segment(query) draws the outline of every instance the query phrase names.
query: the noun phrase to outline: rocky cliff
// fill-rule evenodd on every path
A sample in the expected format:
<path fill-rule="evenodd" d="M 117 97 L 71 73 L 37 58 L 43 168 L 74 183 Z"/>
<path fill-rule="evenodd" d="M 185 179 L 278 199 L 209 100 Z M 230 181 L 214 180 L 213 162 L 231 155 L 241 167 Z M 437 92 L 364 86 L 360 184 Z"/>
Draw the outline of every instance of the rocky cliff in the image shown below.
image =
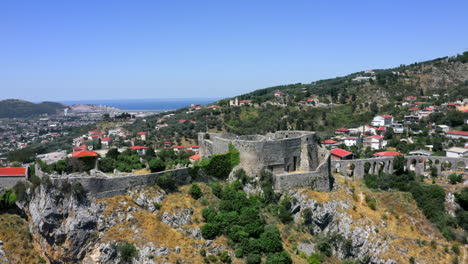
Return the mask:
<path fill-rule="evenodd" d="M 137 254 L 132 255 L 133 263 L 201 263 L 210 258 L 215 260 L 222 255 L 230 256 L 233 263 L 244 263 L 244 259 L 237 259 L 228 239 L 223 236 L 213 240 L 203 240 L 200 229 L 203 224 L 202 209 L 217 199 L 207 185 L 201 184 L 203 199 L 195 200 L 189 194 L 189 186 L 181 186 L 177 192 L 168 193 L 156 186 L 134 188 L 124 195 L 101 199 L 90 199 L 75 189 L 62 186 L 55 187 L 43 184 L 34 190 L 30 189 L 27 200 L 18 204 L 26 214 L 35 246 L 50 263 L 117 263 L 125 259 L 122 245 L 129 242 Z M 339 177 L 332 192 L 317 192 L 305 187 L 284 192 L 281 199 L 290 199 L 293 223 L 283 224 L 274 217 L 269 217 L 269 208 L 264 208 L 265 222 L 279 226 L 285 249 L 290 253 L 294 263 L 308 263 L 306 257 L 323 250 L 324 245 L 330 249 L 330 263 L 336 263 L 348 259 L 358 260 L 362 263 L 388 264 L 393 263 L 408 263 L 410 258 L 415 258 L 416 263 L 450 263 L 451 257 L 446 250 L 450 245 L 439 232 L 421 213 L 409 195 L 397 192 L 374 193 L 355 182 Z M 0 262 L 6 258 L 14 259 L 0 244 Z"/>

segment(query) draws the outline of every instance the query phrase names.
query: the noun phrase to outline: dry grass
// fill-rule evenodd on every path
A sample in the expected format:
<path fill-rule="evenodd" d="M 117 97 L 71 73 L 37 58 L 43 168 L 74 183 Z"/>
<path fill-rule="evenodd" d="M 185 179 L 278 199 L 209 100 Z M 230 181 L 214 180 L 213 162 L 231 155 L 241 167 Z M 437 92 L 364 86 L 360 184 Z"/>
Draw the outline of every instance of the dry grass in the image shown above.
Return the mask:
<path fill-rule="evenodd" d="M 308 197 L 322 203 L 334 200 L 342 201 L 348 204 L 350 209 L 346 210 L 347 215 L 352 218 L 354 226 L 372 225 L 377 227 L 378 234 L 367 239 L 373 240 L 379 237 L 390 242 L 390 247 L 381 257 L 394 259 L 399 263 L 407 263 L 410 256 L 414 256 L 420 263 L 449 263 L 451 259 L 450 254 L 444 252 L 444 245 L 450 246 L 434 225 L 430 223 L 419 209 L 410 194 L 399 192 L 373 192 L 366 187 L 361 180 L 350 181 L 341 176 L 336 176 L 336 182 L 340 187 L 331 192 L 319 192 L 308 189 L 304 190 Z M 289 250 L 299 239 L 307 239 L 307 235 L 302 235 L 298 232 L 291 229 L 282 228 L 283 238 L 285 242 L 285 246 L 293 256 L 293 252 Z M 365 196 L 372 196 L 378 201 L 375 210 L 371 209 L 367 204 L 365 200 Z M 431 241 L 437 244 L 435 248 L 431 245 Z M 418 244 L 418 241 L 426 241 L 426 245 L 423 245 L 424 242 Z M 408 251 L 403 255 L 400 249 Z M 295 258 L 294 259 L 299 264 L 301 260 Z M 354 194 L 350 194 L 350 190 L 354 190 Z M 291 237 L 297 238 L 291 241 Z M 339 212 L 344 209 L 338 208 Z"/>
<path fill-rule="evenodd" d="M 7 214 L 2 214 L 0 217 L 0 238 L 3 242 L 3 248 L 9 260 L 8 263 L 17 263 L 21 264 L 26 263 L 39 263 L 39 252 L 35 247 L 32 236 L 29 231 L 27 221 L 17 215 Z"/>
<path fill-rule="evenodd" d="M 176 263 L 177 259 L 182 260 L 186 263 L 204 263 L 203 259 L 197 246 L 205 243 L 205 240 L 196 240 L 191 237 L 186 235 L 181 231 L 171 228 L 160 220 L 160 216 L 166 211 L 171 214 L 183 209 L 193 208 L 192 223 L 182 227 L 186 229 L 199 227 L 203 226 L 202 211 L 206 206 L 201 204 L 202 199 L 206 199 L 211 203 L 218 199 L 211 194 L 211 190 L 206 184 L 199 184 L 204 194 L 203 197 L 198 200 L 193 199 L 188 193 L 190 186 L 180 186 L 178 192 L 170 193 L 166 197 L 161 204 L 160 211 L 156 215 L 147 211 L 143 210 L 131 213 L 134 218 L 134 221 L 122 221 L 107 231 L 102 239 L 104 242 L 117 241 L 127 241 L 139 245 L 145 244 L 151 242 L 156 247 L 168 247 L 171 251 L 169 255 L 161 257 L 155 257 L 154 261 L 158 263 L 163 262 L 167 262 Z M 108 216 L 113 212 L 121 211 L 125 213 L 128 206 L 138 207 L 129 196 L 124 196 L 101 199 L 100 201 L 106 203 L 107 207 L 103 213 Z M 217 238 L 212 242 L 212 246 L 222 246 L 226 249 L 230 249 L 227 238 L 223 236 Z M 177 246 L 181 247 L 180 253 L 176 254 L 173 249 Z M 243 263 L 243 261 L 233 257 L 233 263 Z"/>

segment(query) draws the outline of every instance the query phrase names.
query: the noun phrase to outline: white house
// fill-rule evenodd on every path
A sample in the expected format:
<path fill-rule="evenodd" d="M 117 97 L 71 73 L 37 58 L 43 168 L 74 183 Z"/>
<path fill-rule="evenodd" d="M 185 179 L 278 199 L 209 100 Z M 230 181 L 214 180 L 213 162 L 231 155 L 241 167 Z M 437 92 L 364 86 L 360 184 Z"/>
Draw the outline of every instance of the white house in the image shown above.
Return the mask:
<path fill-rule="evenodd" d="M 349 147 L 351 146 L 355 146 L 361 144 L 361 138 L 359 137 L 346 137 L 344 140 L 344 144 Z"/>
<path fill-rule="evenodd" d="M 382 149 L 384 145 L 383 139 L 382 137 L 378 135 L 373 135 L 375 136 L 371 136 L 364 138 L 363 144 L 364 148 L 370 147 L 370 148 L 374 150 L 378 149 Z"/>
<path fill-rule="evenodd" d="M 392 128 L 394 133 L 397 134 L 402 134 L 404 131 L 404 126 L 401 124 L 397 123 L 393 123 L 391 126 Z"/>
<path fill-rule="evenodd" d="M 450 127 L 446 125 L 435 125 L 435 129 L 438 130 L 440 130 L 445 133 L 449 131 Z"/>
<path fill-rule="evenodd" d="M 446 137 L 449 138 L 457 139 L 459 138 L 468 139 L 468 132 L 462 131 L 447 131 L 446 133 Z"/>
<path fill-rule="evenodd" d="M 377 133 L 377 128 L 375 128 L 371 126 L 367 125 L 364 125 L 357 128 L 354 128 L 350 129 L 350 134 L 357 134 L 372 135 L 376 135 Z"/>
<path fill-rule="evenodd" d="M 463 157 L 468 155 L 468 149 L 457 147 L 453 147 L 447 150 L 446 151 L 446 157 L 456 158 Z"/>
<path fill-rule="evenodd" d="M 392 124 L 393 122 L 393 116 L 389 115 L 380 115 L 375 117 L 374 117 L 371 123 L 372 126 L 388 126 Z"/>

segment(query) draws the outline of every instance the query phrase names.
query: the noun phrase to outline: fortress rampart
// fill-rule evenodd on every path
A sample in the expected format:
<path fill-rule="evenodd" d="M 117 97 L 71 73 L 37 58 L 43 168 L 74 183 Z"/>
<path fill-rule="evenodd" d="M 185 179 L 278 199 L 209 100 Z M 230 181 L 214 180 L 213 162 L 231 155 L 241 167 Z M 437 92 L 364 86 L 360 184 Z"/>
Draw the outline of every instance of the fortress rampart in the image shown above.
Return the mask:
<path fill-rule="evenodd" d="M 318 184 L 317 189 L 324 190 L 330 190 L 333 182 L 330 174 L 329 159 L 328 151 L 320 147 L 315 133 L 306 131 L 280 131 L 263 135 L 255 135 L 239 136 L 231 134 L 215 133 L 199 133 L 198 138 L 201 156 L 207 158 L 215 154 L 221 154 L 229 151 L 229 145 L 233 145 L 240 153 L 240 163 L 238 167 L 244 169 L 248 175 L 255 176 L 260 174 L 262 170 L 269 170 L 274 174 L 276 179 L 275 188 L 281 190 L 287 188 L 305 186 L 311 186 L 312 181 Z"/>

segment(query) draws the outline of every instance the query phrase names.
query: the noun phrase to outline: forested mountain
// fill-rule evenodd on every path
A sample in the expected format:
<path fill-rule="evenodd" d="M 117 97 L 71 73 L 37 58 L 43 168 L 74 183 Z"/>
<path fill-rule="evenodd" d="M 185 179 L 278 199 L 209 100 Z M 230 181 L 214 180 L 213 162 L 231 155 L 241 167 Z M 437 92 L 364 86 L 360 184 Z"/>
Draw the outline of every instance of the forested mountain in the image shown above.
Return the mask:
<path fill-rule="evenodd" d="M 63 104 L 52 102 L 42 102 L 37 104 L 30 102 L 22 100 L 14 99 L 9 99 L 0 101 L 0 118 L 15 118 L 35 116 L 43 114 L 55 114 L 61 111 L 67 107 Z"/>
<path fill-rule="evenodd" d="M 376 69 L 353 73 L 346 76 L 322 80 L 305 84 L 301 83 L 277 86 L 256 90 L 252 92 L 238 96 L 239 100 L 252 100 L 256 103 L 260 103 L 274 99 L 273 91 L 278 90 L 288 94 L 290 99 L 297 101 L 307 97 L 311 95 L 318 98 L 323 102 L 348 103 L 377 102 L 381 104 L 391 101 L 399 100 L 408 95 L 427 95 L 449 93 L 453 95 L 455 91 L 458 91 L 456 95 L 460 97 L 468 96 L 468 51 L 456 56 L 444 57 L 422 62 L 418 62 L 408 65 L 401 65 L 395 68 L 383 69 Z"/>

